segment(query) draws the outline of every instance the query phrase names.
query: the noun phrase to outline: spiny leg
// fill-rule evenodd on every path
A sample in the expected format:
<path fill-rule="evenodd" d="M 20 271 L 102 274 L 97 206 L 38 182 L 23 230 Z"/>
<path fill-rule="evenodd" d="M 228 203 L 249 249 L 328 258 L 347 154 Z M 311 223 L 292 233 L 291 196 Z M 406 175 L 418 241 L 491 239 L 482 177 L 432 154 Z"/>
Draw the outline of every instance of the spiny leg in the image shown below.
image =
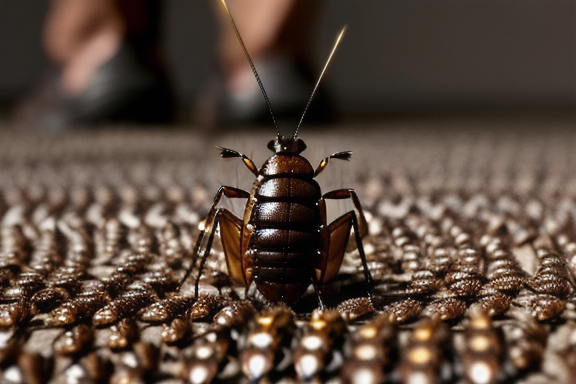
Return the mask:
<path fill-rule="evenodd" d="M 202 272 L 208 256 L 209 256 L 211 249 L 215 233 L 216 225 L 214 225 L 211 231 L 205 248 L 204 247 L 204 252 L 202 256 L 198 270 L 198 275 L 195 282 L 195 294 L 196 300 L 199 296 L 199 283 Z M 215 222 L 217 222 L 218 218 L 223 210 L 217 208 L 215 216 Z"/>
<path fill-rule="evenodd" d="M 372 294 L 373 280 L 369 269 L 368 268 L 367 261 L 363 247 L 362 240 L 360 233 L 357 217 L 355 212 L 352 212 L 352 220 L 354 231 L 355 238 L 360 256 L 363 265 L 364 273 L 368 290 L 367 290 L 370 301 L 372 298 Z"/>
<path fill-rule="evenodd" d="M 255 176 L 259 176 L 259 171 L 258 169 L 252 160 L 243 154 L 234 150 L 228 149 L 223 147 L 217 146 L 217 148 L 221 150 L 221 157 L 224 158 L 230 158 L 237 157 L 241 158 L 243 162 L 247 167 Z"/>
<path fill-rule="evenodd" d="M 206 218 L 204 227 L 200 232 L 194 248 L 192 261 L 181 282 L 180 283 L 180 288 L 185 281 L 186 281 L 196 264 L 198 256 L 204 240 L 204 237 L 207 232 L 213 232 L 215 229 L 215 217 L 218 210 L 217 206 L 223 196 L 230 198 L 249 198 L 249 193 L 240 189 L 228 186 L 221 186 L 215 196 L 214 201 Z"/>
<path fill-rule="evenodd" d="M 368 294 L 371 300 L 371 291 L 373 284 L 373 280 L 370 272 L 368 268 L 367 261 L 363 247 L 362 240 L 363 235 L 367 232 L 367 225 L 360 202 L 357 195 L 353 189 L 341 189 L 326 193 L 323 197 L 323 199 L 341 199 L 350 198 L 354 204 L 355 211 L 351 211 L 345 214 L 329 225 L 330 233 L 334 232 L 340 227 L 350 221 L 354 232 L 356 246 L 359 252 L 359 253 L 363 267 L 366 283 L 368 287 Z M 345 252 L 343 248 L 341 252 Z"/>
<path fill-rule="evenodd" d="M 314 176 L 315 177 L 319 175 L 327 166 L 329 164 L 331 159 L 337 159 L 349 161 L 351 157 L 352 153 L 351 151 L 345 151 L 341 152 L 335 153 L 321 160 L 318 166 L 315 171 Z"/>

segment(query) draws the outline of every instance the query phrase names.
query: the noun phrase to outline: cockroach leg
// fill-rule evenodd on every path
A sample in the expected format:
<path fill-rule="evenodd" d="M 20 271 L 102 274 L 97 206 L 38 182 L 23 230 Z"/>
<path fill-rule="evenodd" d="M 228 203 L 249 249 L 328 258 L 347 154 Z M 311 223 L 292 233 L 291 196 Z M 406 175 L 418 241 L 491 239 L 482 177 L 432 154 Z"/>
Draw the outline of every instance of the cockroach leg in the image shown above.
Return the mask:
<path fill-rule="evenodd" d="M 336 276 L 340 267 L 348 241 L 350 229 L 354 229 L 355 242 L 360 255 L 367 287 L 369 297 L 371 297 L 371 292 L 373 284 L 373 280 L 369 270 L 362 242 L 362 238 L 363 234 L 367 233 L 367 224 L 362 209 L 361 205 L 356 193 L 353 189 L 338 189 L 340 190 L 330 191 L 323 195 L 321 201 L 328 199 L 351 199 L 355 210 L 344 214 L 334 221 L 328 227 L 330 244 L 328 252 L 328 260 L 325 261 L 325 270 L 321 281 L 327 281 Z M 346 230 L 344 233 L 340 231 L 343 225 Z M 332 248 L 334 239 L 336 245 L 334 249 Z"/>
<path fill-rule="evenodd" d="M 197 298 L 198 296 L 198 290 L 199 280 L 206 259 L 210 252 L 215 230 L 218 223 L 217 219 L 219 212 L 223 209 L 217 208 L 218 204 L 224 195 L 229 198 L 249 198 L 249 193 L 240 189 L 228 186 L 221 186 L 215 196 L 214 201 L 205 221 L 205 227 L 201 230 L 195 245 L 193 253 L 193 259 L 180 284 L 180 287 L 187 280 L 194 267 L 195 266 L 203 244 L 206 233 L 209 233 L 208 242 L 204 248 L 201 262 L 195 287 L 195 292 Z"/>

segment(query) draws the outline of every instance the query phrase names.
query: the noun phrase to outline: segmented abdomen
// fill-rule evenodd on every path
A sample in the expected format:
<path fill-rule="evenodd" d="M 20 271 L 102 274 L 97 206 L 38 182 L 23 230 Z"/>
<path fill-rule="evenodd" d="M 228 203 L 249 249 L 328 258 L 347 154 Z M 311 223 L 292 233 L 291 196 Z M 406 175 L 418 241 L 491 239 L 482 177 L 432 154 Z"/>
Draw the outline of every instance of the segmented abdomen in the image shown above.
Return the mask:
<path fill-rule="evenodd" d="M 280 175 L 272 177 L 265 177 L 260 183 L 255 194 L 256 202 L 252 208 L 251 222 L 254 226 L 249 248 L 252 250 L 255 281 L 260 291 L 270 300 L 291 303 L 299 299 L 310 284 L 321 245 L 319 227 L 322 222 L 318 206 L 321 195 L 320 186 L 310 177 L 294 177 L 294 175 Z"/>

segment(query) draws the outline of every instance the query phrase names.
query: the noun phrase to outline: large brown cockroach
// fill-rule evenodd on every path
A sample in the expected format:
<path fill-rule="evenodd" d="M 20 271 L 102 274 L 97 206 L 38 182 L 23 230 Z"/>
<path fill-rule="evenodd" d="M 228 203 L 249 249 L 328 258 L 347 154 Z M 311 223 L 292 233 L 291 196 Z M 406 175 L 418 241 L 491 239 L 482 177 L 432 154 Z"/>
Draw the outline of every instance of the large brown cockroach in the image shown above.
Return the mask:
<path fill-rule="evenodd" d="M 340 33 L 293 135 L 281 135 L 275 120 L 270 103 L 251 59 L 227 7 L 224 0 L 223 4 L 233 29 L 244 51 L 271 113 L 278 133 L 276 139 L 269 142 L 267 147 L 274 153 L 259 170 L 254 162 L 245 155 L 233 150 L 220 147 L 222 158 L 241 158 L 244 164 L 256 176 L 251 192 L 228 186 L 220 186 L 194 249 L 194 261 L 188 270 L 183 281 L 187 278 L 195 264 L 196 258 L 202 255 L 195 290 L 197 298 L 200 277 L 211 248 L 217 227 L 219 227 L 230 277 L 248 288 L 253 282 L 267 300 L 292 304 L 300 298 L 312 283 L 322 306 L 319 289 L 321 285 L 337 275 L 353 228 L 357 247 L 363 264 L 365 278 L 368 285 L 372 282 L 362 244 L 361 238 L 367 231 L 367 224 L 356 192 L 352 189 L 340 189 L 323 194 L 314 178 L 322 172 L 332 159 L 349 160 L 352 154 L 348 151 L 335 153 L 323 159 L 315 170 L 308 161 L 299 154 L 307 147 L 303 141 L 297 138 L 299 128 L 317 87 L 344 32 L 345 27 Z M 327 199 L 351 199 L 355 207 L 328 225 L 326 216 L 326 203 Z M 248 200 L 242 220 L 228 210 L 217 206 L 223 196 L 230 198 L 243 198 Z"/>

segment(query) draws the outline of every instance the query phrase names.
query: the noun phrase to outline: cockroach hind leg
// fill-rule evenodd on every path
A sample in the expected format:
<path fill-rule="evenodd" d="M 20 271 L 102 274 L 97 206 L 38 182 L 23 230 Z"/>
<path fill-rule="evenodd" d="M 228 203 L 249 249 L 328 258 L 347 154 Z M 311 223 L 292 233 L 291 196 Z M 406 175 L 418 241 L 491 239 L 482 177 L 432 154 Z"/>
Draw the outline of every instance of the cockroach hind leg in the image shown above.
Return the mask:
<path fill-rule="evenodd" d="M 366 222 L 363 213 L 359 200 L 354 190 L 350 189 L 342 189 L 329 192 L 323 195 L 323 199 L 343 199 L 350 198 L 354 206 L 354 210 L 344 214 L 329 225 L 330 237 L 330 242 L 329 259 L 327 263 L 330 267 L 329 273 L 326 273 L 326 279 L 329 280 L 337 273 L 345 251 L 344 246 L 340 241 L 336 247 L 338 249 L 332 249 L 334 239 L 335 240 L 348 240 L 351 228 L 354 235 L 354 239 L 358 250 L 363 267 L 363 271 L 367 288 L 367 295 L 371 302 L 373 302 L 372 298 L 373 280 L 368 267 L 367 261 L 362 243 L 362 236 L 366 231 L 362 229 L 366 226 Z"/>

